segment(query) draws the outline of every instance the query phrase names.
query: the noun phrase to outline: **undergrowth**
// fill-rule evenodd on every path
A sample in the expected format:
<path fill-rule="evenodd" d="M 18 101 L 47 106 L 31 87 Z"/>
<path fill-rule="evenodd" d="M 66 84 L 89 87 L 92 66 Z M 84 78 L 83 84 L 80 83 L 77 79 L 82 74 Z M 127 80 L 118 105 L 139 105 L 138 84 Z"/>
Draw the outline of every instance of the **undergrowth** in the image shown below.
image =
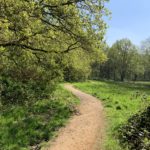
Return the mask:
<path fill-rule="evenodd" d="M 70 115 L 74 113 L 76 109 L 75 108 L 76 104 L 80 103 L 79 102 L 73 95 L 65 90 L 60 86 L 59 86 L 53 95 L 52 95 L 50 99 L 45 99 L 38 101 L 33 104 L 29 106 L 14 105 L 12 106 L 1 106 L 0 109 L 0 150 L 23 150 L 40 149 L 40 148 L 42 144 L 40 143 L 46 142 L 54 136 L 55 136 L 55 131 L 56 131 L 65 124 Z"/>
<path fill-rule="evenodd" d="M 120 127 L 119 132 L 118 138 L 120 139 L 120 142 L 123 147 L 127 147 L 132 150 L 150 150 L 150 106 L 149 106 L 142 112 L 140 112 L 136 114 L 129 118 L 128 122 L 122 126 Z"/>

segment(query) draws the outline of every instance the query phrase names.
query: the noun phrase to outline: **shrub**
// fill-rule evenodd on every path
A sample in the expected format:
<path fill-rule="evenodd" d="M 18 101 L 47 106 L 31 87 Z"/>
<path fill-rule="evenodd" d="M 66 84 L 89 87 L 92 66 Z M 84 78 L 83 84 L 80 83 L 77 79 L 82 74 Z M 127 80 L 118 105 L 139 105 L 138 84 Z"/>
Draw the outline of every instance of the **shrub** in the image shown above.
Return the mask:
<path fill-rule="evenodd" d="M 34 54 L 27 52 L 22 51 L 18 49 L 18 50 L 15 49 L 10 51 L 10 50 L 6 51 L 7 56 L 2 56 L 0 61 L 1 65 L 0 70 L 0 103 L 4 105 L 9 104 L 25 104 L 33 102 L 41 99 L 48 98 L 50 94 L 54 91 L 58 81 L 60 81 L 62 72 L 59 68 L 59 65 L 56 64 L 55 59 L 50 61 L 49 59 L 50 59 L 48 55 L 43 59 L 44 55 L 42 58 L 38 58 L 41 56 L 36 57 Z"/>
<path fill-rule="evenodd" d="M 0 80 L 1 90 L 0 88 L 1 96 L 1 102 L 3 105 L 16 104 L 20 104 L 31 103 L 37 100 L 44 99 L 42 98 L 47 98 L 52 91 L 52 90 L 48 84 L 50 82 L 43 81 L 42 83 L 38 81 L 31 80 L 25 83 L 20 81 L 17 81 L 11 78 L 1 78 Z"/>
<path fill-rule="evenodd" d="M 134 150 L 150 150 L 150 106 L 148 107 L 147 107 L 145 111 L 141 113 L 139 113 L 133 116 L 128 120 L 127 124 L 122 126 L 119 131 L 120 131 L 119 136 L 120 142 L 123 146 L 127 146 L 128 144 L 129 149 Z"/>

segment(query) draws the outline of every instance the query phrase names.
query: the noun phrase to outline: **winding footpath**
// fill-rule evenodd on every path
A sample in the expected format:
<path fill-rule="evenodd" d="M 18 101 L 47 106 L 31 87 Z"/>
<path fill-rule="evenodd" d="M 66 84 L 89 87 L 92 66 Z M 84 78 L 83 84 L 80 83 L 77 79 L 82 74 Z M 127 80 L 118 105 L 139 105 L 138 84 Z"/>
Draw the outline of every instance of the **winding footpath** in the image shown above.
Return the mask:
<path fill-rule="evenodd" d="M 66 83 L 65 88 L 70 91 L 77 97 L 81 100 L 81 104 L 78 108 L 79 112 L 79 114 L 72 117 L 66 127 L 62 128 L 59 133 L 55 140 L 50 143 L 50 146 L 45 149 L 46 150 L 102 150 L 102 143 L 104 136 L 104 130 L 105 122 L 103 108 L 101 102 L 94 97 L 79 90 L 75 89 L 72 85 L 67 84 Z"/>

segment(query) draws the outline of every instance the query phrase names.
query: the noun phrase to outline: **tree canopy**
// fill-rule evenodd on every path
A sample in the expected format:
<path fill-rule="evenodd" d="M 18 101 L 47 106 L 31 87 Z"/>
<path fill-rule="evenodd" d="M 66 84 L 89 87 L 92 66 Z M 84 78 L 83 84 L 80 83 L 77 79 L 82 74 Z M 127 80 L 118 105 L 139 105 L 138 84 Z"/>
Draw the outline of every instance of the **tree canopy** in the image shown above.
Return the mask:
<path fill-rule="evenodd" d="M 98 46 L 100 42 L 103 38 L 105 32 L 106 26 L 102 18 L 102 16 L 107 14 L 107 11 L 104 6 L 105 0 L 43 0 L 8 0 L 0 0 L 0 27 L 0 46 L 5 47 L 12 47 L 16 46 L 26 50 L 31 50 L 35 53 L 36 52 L 44 52 L 57 53 L 62 52 L 64 53 L 77 48 L 81 48 L 87 50 L 91 50 Z"/>
<path fill-rule="evenodd" d="M 106 58 L 102 50 L 104 43 L 103 41 L 106 28 L 106 24 L 103 19 L 103 16 L 109 14 L 108 10 L 104 7 L 107 0 L 0 0 L 0 68 L 1 100 L 3 104 L 11 103 L 21 103 L 32 99 L 33 101 L 47 97 L 53 92 L 58 82 L 64 79 L 69 80 L 77 80 L 81 79 L 85 80 L 89 76 L 91 69 L 91 63 L 96 59 L 103 60 Z"/>

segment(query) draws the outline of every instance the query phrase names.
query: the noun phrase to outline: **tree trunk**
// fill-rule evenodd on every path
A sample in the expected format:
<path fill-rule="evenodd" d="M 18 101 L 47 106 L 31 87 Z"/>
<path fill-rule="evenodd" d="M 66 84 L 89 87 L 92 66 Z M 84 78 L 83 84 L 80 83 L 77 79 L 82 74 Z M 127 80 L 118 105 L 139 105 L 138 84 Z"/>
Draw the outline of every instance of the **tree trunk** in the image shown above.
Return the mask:
<path fill-rule="evenodd" d="M 134 81 L 137 81 L 137 74 L 135 74 L 134 77 Z"/>
<path fill-rule="evenodd" d="M 114 82 L 116 79 L 116 74 L 114 70 L 113 76 Z"/>
<path fill-rule="evenodd" d="M 125 74 L 123 73 L 121 73 L 121 81 L 124 82 Z"/>

